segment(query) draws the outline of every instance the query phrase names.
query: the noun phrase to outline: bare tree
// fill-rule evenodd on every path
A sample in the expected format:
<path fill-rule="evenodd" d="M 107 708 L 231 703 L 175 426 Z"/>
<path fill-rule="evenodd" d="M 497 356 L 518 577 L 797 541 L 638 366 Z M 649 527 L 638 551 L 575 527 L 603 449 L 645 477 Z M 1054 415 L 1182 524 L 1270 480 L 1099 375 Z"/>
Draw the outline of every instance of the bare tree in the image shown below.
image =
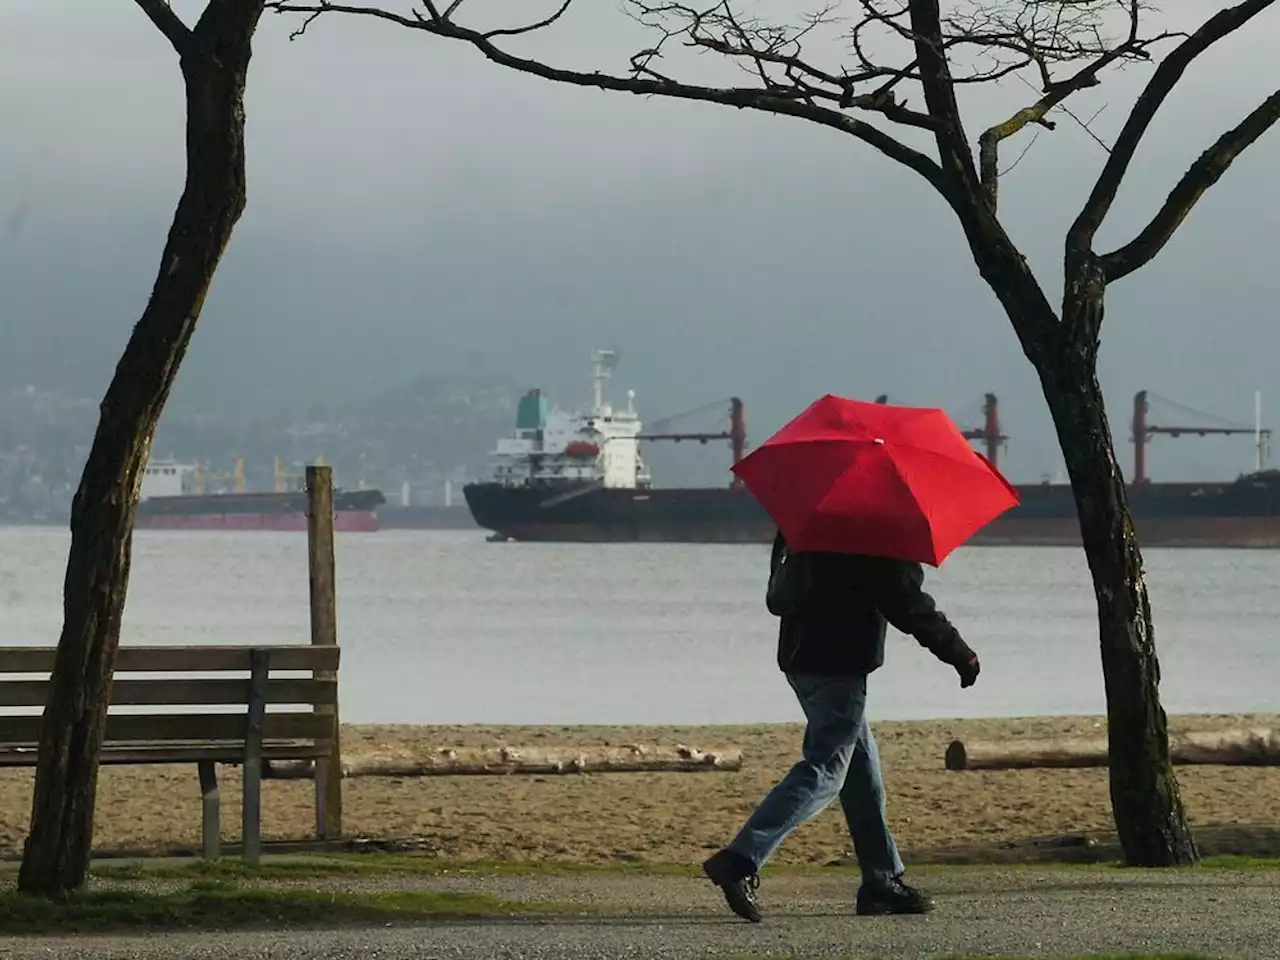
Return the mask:
<path fill-rule="evenodd" d="M 1042 383 L 1070 476 L 1097 602 L 1109 721 L 1111 798 L 1126 861 L 1135 865 L 1175 865 L 1198 859 L 1169 758 L 1166 718 L 1158 696 L 1159 670 L 1142 561 L 1096 373 L 1106 288 L 1155 258 L 1204 192 L 1280 117 L 1280 90 L 1204 151 L 1179 180 L 1151 221 L 1123 246 L 1100 255 L 1094 241 L 1154 115 L 1194 59 L 1271 7 L 1274 0 L 1245 0 L 1215 13 L 1191 34 L 1152 31 L 1144 0 L 954 0 L 943 13 L 939 0 L 848 0 L 786 24 L 745 13 L 746 0 L 706 0 L 703 6 L 660 0 L 623 0 L 633 17 L 652 30 L 652 40 L 619 75 L 564 69 L 511 52 L 513 38 L 550 29 L 567 14 L 574 0 L 551 0 L 546 15 L 515 26 L 478 28 L 457 19 L 464 0 L 430 0 L 393 10 L 315 0 L 272 0 L 267 7 L 305 16 L 295 36 L 324 13 L 370 17 L 470 45 L 498 65 L 560 83 L 711 103 L 790 116 L 845 133 L 921 175 L 957 215 L 978 269 L 1004 308 Z M 998 217 L 1001 144 L 1031 128 L 1053 129 L 1052 111 L 1066 112 L 1068 99 L 1124 64 L 1151 60 L 1159 49 L 1165 51 L 1106 156 L 1089 198 L 1065 236 L 1063 303 L 1057 311 Z M 1018 77 L 1035 91 L 1028 103 L 970 141 L 958 102 L 958 92 Z M 743 86 L 706 86 L 676 80 L 665 65 L 683 49 L 721 57 L 743 68 L 748 78 Z M 824 43 L 838 48 L 834 65 L 822 66 L 810 53 Z"/>
<path fill-rule="evenodd" d="M 58 899 L 83 886 L 89 865 L 98 769 L 130 567 L 132 535 L 141 482 L 156 426 L 188 345 L 216 269 L 246 202 L 243 99 L 253 36 L 265 5 L 262 0 L 211 0 L 194 27 L 187 27 L 164 0 L 135 0 L 177 52 L 186 90 L 186 181 L 174 215 L 149 302 L 134 329 L 101 404 L 99 425 L 71 508 L 71 544 L 64 585 L 64 622 L 42 721 L 31 824 L 19 877 L 19 888 L 26 893 Z"/>

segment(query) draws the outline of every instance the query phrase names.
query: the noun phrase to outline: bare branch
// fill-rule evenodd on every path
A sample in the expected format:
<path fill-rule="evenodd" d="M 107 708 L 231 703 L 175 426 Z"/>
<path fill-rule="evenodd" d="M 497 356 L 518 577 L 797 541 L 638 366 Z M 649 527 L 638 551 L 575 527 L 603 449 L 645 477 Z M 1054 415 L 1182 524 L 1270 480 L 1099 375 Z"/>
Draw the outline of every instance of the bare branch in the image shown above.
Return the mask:
<path fill-rule="evenodd" d="M 1008 167 L 1000 171 L 998 176 L 1002 178 L 1015 169 L 1026 156 L 1037 141 L 1043 131 L 1037 131 L 1031 138 Z"/>
<path fill-rule="evenodd" d="M 320 15 L 319 11 L 306 16 L 299 26 L 290 32 L 289 36 L 289 40 L 295 40 L 300 38 L 305 35 L 309 27 Z"/>
<path fill-rule="evenodd" d="M 408 17 L 381 9 L 326 2 L 272 0 L 266 7 L 277 12 L 313 16 L 326 13 L 340 13 L 384 20 L 405 27 L 471 44 L 488 60 L 511 69 L 559 83 L 625 92 L 643 96 L 659 96 L 713 103 L 800 118 L 849 134 L 923 176 L 953 206 L 964 199 L 936 161 L 864 121 L 834 109 L 806 102 L 790 91 L 777 92 L 756 87 L 713 87 L 681 83 L 665 78 L 627 77 L 562 69 L 505 51 L 490 40 L 494 33 L 463 27 L 434 13 L 421 17 Z"/>
<path fill-rule="evenodd" d="M 1112 148 L 1094 131 L 1091 125 L 1106 108 L 1106 103 L 1101 107 L 1087 120 L 1083 120 L 1064 104 L 1058 107 L 1107 153 L 1110 153 Z"/>
<path fill-rule="evenodd" d="M 1069 257 L 1091 249 L 1095 235 L 1109 211 L 1141 141 L 1158 110 L 1192 61 L 1215 43 L 1241 27 L 1274 4 L 1276 0 L 1245 0 L 1235 6 L 1221 10 L 1169 53 L 1155 70 L 1124 125 L 1085 205 L 1068 231 L 1066 243 Z"/>
<path fill-rule="evenodd" d="M 954 183 L 969 192 L 975 189 L 979 182 L 955 95 L 955 87 L 944 47 L 939 4 L 938 0 L 913 0 L 909 5 L 911 35 L 928 112 L 937 124 L 934 131 L 942 167 Z"/>
<path fill-rule="evenodd" d="M 1108 67 L 1128 59 L 1149 59 L 1148 48 L 1172 36 L 1164 33 L 1146 40 L 1139 37 L 1141 7 L 1138 0 L 1121 0 L 1128 7 L 1129 27 L 1128 36 L 1124 41 L 1108 49 L 1105 42 L 1099 41 L 1102 52 L 1066 80 L 1058 81 L 1053 80 L 1046 58 L 1040 51 L 1030 47 L 1028 55 L 1034 58 L 1040 70 L 1044 91 L 1038 102 L 1020 110 L 1005 121 L 986 130 L 979 138 L 980 176 L 984 199 L 991 210 L 996 210 L 998 203 L 998 144 L 1032 124 L 1038 124 L 1052 131 L 1054 125 L 1046 119 L 1051 111 L 1060 106 L 1096 140 L 1096 136 L 1063 105 L 1067 98 L 1078 91 L 1099 85 L 1099 74 Z M 1065 5 L 1059 9 L 1059 18 L 1065 9 Z"/>
<path fill-rule="evenodd" d="M 1206 191 L 1217 182 L 1240 154 L 1280 121 L 1280 90 L 1277 90 L 1239 124 L 1220 138 L 1194 162 L 1168 196 L 1161 208 L 1147 226 L 1128 244 L 1101 258 L 1108 284 L 1122 278 L 1151 261 L 1168 242 L 1183 221 Z"/>
<path fill-rule="evenodd" d="M 191 31 L 182 21 L 172 9 L 168 0 L 134 0 L 169 41 L 180 57 L 184 52 L 191 38 Z"/>
<path fill-rule="evenodd" d="M 681 3 L 629 0 L 632 18 L 661 34 L 658 44 L 631 58 L 634 73 L 670 80 L 650 68 L 666 42 L 681 36 L 685 46 L 720 54 L 733 61 L 749 61 L 744 66 L 767 89 L 779 96 L 789 96 L 812 105 L 820 100 L 843 110 L 854 109 L 877 113 L 894 122 L 923 129 L 933 129 L 928 115 L 906 108 L 893 93 L 892 86 L 901 72 L 884 68 L 852 74 L 821 69 L 801 56 L 801 42 L 818 28 L 837 24 L 830 6 L 803 17 L 800 27 L 780 26 L 738 15 L 727 0 L 718 0 L 711 8 L 700 10 Z M 856 86 L 869 80 L 886 78 L 890 81 L 877 90 L 859 93 Z"/>
<path fill-rule="evenodd" d="M 524 26 L 487 31 L 484 35 L 487 39 L 502 36 L 514 36 L 534 32 L 550 26 L 562 18 L 572 4 L 574 0 L 562 0 L 560 7 L 547 17 Z M 463 0 L 455 0 L 443 16 L 447 19 Z"/>

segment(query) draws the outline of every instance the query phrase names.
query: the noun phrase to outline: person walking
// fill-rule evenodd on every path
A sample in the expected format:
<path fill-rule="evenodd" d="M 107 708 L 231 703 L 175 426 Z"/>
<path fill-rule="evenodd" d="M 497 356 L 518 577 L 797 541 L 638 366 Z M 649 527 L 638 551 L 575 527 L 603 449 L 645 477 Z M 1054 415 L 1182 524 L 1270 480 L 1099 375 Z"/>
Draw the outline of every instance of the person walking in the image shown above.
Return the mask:
<path fill-rule="evenodd" d="M 863 878 L 855 899 L 857 915 L 927 913 L 933 900 L 903 881 L 904 867 L 886 819 L 885 794 L 877 747 L 865 714 L 868 676 L 883 664 L 888 624 L 909 635 L 959 674 L 961 688 L 973 686 L 980 672 L 979 660 L 923 587 L 924 571 L 919 563 L 866 555 L 820 552 L 790 552 L 780 530 L 772 549 L 767 605 L 780 619 L 777 661 L 807 718 L 801 758 L 763 800 L 730 844 L 703 862 L 703 871 L 721 890 L 730 909 L 745 920 L 759 923 L 763 917 L 757 897 L 760 870 L 791 832 L 839 798 Z"/>

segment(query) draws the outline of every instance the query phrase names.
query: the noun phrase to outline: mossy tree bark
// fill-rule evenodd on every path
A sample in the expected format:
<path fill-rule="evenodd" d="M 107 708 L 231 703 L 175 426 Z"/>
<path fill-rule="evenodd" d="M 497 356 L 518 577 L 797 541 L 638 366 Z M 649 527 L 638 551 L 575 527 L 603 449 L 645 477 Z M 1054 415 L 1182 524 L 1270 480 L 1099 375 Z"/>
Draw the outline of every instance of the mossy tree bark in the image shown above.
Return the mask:
<path fill-rule="evenodd" d="M 19 876 L 19 889 L 29 894 L 58 899 L 84 885 L 90 860 L 98 767 L 130 567 L 132 533 L 142 477 L 157 423 L 186 351 L 214 273 L 246 202 L 244 142 L 244 92 L 254 32 L 263 10 L 263 0 L 211 0 L 196 25 L 189 29 L 163 0 L 135 0 L 177 51 L 186 92 L 186 181 L 174 215 L 149 302 L 134 329 L 101 405 L 99 423 L 71 510 L 71 543 L 64 584 L 64 621 L 42 723 L 31 822 Z"/>
<path fill-rule="evenodd" d="M 1061 446 L 1076 501 L 1082 538 L 1096 599 L 1108 721 L 1110 795 L 1118 836 L 1127 864 L 1134 866 L 1187 865 L 1197 861 L 1199 853 L 1188 825 L 1170 755 L 1166 715 L 1159 696 L 1160 669 L 1141 552 L 1129 510 L 1125 483 L 1118 462 L 1096 370 L 1096 340 L 1084 343 L 1067 341 L 1036 365 Z M 1102 317 L 1101 292 L 1087 303 L 1076 304 L 1081 315 Z"/>
<path fill-rule="evenodd" d="M 1025 260 L 996 219 L 992 195 L 962 198 L 954 203 L 980 273 L 1001 302 L 1039 378 L 1053 421 L 1073 492 L 1084 549 L 1095 594 L 1108 717 L 1110 790 L 1117 833 L 1127 863 L 1136 867 L 1194 864 L 1199 856 L 1186 816 L 1170 755 L 1166 715 L 1159 697 L 1160 672 L 1141 552 L 1128 506 L 1126 485 L 1116 457 L 1113 438 L 1097 374 L 1097 360 L 1107 278 L 1104 260 L 1081 248 L 1065 257 L 1063 315 L 1056 316 Z"/>

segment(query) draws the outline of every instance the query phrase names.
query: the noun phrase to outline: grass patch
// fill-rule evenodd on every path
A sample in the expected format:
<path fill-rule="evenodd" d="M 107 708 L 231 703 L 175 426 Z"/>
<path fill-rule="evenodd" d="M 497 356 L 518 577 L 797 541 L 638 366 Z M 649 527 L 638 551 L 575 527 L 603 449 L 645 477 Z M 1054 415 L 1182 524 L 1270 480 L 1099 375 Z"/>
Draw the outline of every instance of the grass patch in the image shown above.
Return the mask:
<path fill-rule="evenodd" d="M 1219 960 L 1208 955 L 1188 953 L 1158 954 L 1136 953 L 1107 953 L 1081 955 L 1069 958 L 1063 960 Z M 970 956 L 961 960 L 1034 960 L 1034 958 L 1026 958 Z"/>
<path fill-rule="evenodd" d="M 679 876 L 696 874 L 699 868 L 689 865 L 624 862 L 609 864 L 584 864 L 558 861 L 536 862 L 483 860 L 475 861 L 458 861 L 406 854 L 367 854 L 295 855 L 277 858 L 267 857 L 256 868 L 233 856 L 214 860 L 130 860 L 121 862 L 99 861 L 93 864 L 91 875 L 96 878 L 118 880 L 208 878 L 226 880 L 250 879 L 321 879 L 334 876 L 385 875 L 440 876 L 535 876 L 589 874 L 646 874 Z"/>
<path fill-rule="evenodd" d="M 459 861 L 408 854 L 360 853 L 269 856 L 256 868 L 233 856 L 214 860 L 156 860 L 100 861 L 93 863 L 92 877 L 111 880 L 182 879 L 206 878 L 224 880 L 257 879 L 323 879 L 327 877 L 368 875 L 445 876 L 543 876 L 589 874 L 673 876 L 701 876 L 698 865 L 622 861 L 604 864 L 557 861 L 536 862 L 487 860 Z M 1124 870 L 1117 862 L 1094 864 L 983 864 L 977 865 L 923 864 L 910 868 L 917 877 L 958 872 L 1062 871 L 1066 872 Z M 1199 869 L 1228 870 L 1280 870 L 1280 859 L 1239 856 L 1205 857 Z M 853 874 L 856 867 L 785 863 L 768 865 L 767 872 L 774 875 L 814 875 Z"/>
<path fill-rule="evenodd" d="M 1105 953 L 1068 956 L 1060 957 L 1056 960 L 1220 960 L 1207 955 L 1188 953 L 1160 954 L 1132 953 Z M 955 955 L 939 958 L 939 960 L 1036 960 L 1036 958 L 1001 955 Z M 730 954 L 725 960 L 798 960 L 792 955 L 750 953 L 752 954 Z M 866 960 L 858 955 L 846 955 L 836 960 Z"/>
<path fill-rule="evenodd" d="M 1192 872 L 1199 870 L 1270 871 L 1280 871 L 1280 858 L 1233 855 L 1216 855 L 1202 858 L 1201 862 L 1193 867 L 1148 868 L 1129 868 L 1119 861 L 1083 862 L 978 863 L 972 864 L 936 863 L 907 864 L 909 871 L 915 876 L 924 876 L 960 872 L 972 873 L 995 872 L 1031 872 L 1092 873 L 1112 871 Z M 1127 960 L 1129 955 L 1118 955 Z"/>
<path fill-rule="evenodd" d="M 1280 870 L 1280 857 L 1266 857 L 1235 855 L 1220 855 L 1203 858 L 1200 867 L 1211 869 L 1252 870 Z"/>
<path fill-rule="evenodd" d="M 1129 953 L 1107 953 L 1080 955 L 1068 958 L 1061 958 L 1061 960 L 1216 960 L 1216 958 L 1200 954 L 1185 953 L 1163 954 Z M 1034 960 L 1034 958 L 975 956 L 948 958 L 948 960 Z"/>
<path fill-rule="evenodd" d="M 292 926 L 297 927 L 422 921 L 534 916 L 567 912 L 567 908 L 556 904 L 509 901 L 480 894 L 412 891 L 374 894 L 356 894 L 244 888 L 204 878 L 180 891 L 162 894 L 130 891 L 94 891 L 82 893 L 61 904 L 28 897 L 11 890 L 0 893 L 0 935 L 203 928 L 214 929 Z"/>

